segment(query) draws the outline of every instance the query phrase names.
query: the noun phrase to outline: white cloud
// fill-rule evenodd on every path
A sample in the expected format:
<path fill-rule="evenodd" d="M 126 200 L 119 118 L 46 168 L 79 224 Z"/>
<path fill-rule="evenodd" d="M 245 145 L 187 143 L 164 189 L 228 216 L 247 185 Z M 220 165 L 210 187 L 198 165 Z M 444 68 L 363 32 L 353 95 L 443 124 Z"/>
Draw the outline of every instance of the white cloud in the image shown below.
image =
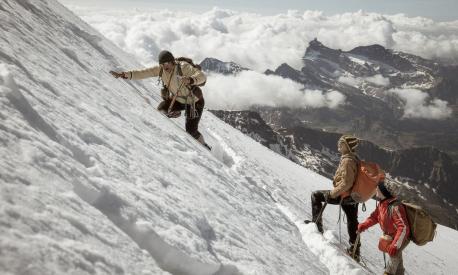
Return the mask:
<path fill-rule="evenodd" d="M 338 81 L 344 84 L 355 87 L 359 86 L 361 84 L 361 80 L 360 78 L 356 78 L 350 75 L 345 75 L 347 76 L 340 76 L 338 79 Z"/>
<path fill-rule="evenodd" d="M 268 68 L 273 69 L 285 62 L 296 68 L 301 68 L 301 59 L 309 42 L 316 37 L 329 47 L 349 50 L 357 46 L 375 44 L 420 55 L 426 58 L 437 58 L 458 61 L 458 21 L 450 22 L 438 22 L 418 17 L 412 18 L 401 14 L 389 16 L 373 13 L 358 12 L 326 16 L 317 11 L 293 12 L 271 16 L 215 9 L 201 14 L 185 12 L 173 12 L 161 10 L 143 11 L 122 11 L 92 10 L 74 8 L 74 10 L 93 26 L 123 49 L 133 54 L 147 66 L 155 63 L 158 52 L 162 49 L 169 49 L 177 55 L 189 56 L 199 61 L 206 57 L 213 57 L 226 61 L 234 61 L 242 65 L 262 72 Z"/>
<path fill-rule="evenodd" d="M 212 109 L 220 109 L 243 110 L 258 105 L 274 107 L 306 108 L 308 107 L 317 108 L 321 107 L 336 108 L 345 101 L 345 96 L 339 92 L 335 91 L 324 93 L 318 90 L 303 90 L 303 85 L 294 81 L 277 76 L 267 75 L 252 71 L 243 71 L 236 75 L 225 76 L 218 74 L 213 74 L 209 75 L 205 89 L 205 97 L 207 106 Z"/>
<path fill-rule="evenodd" d="M 376 75 L 369 77 L 365 77 L 364 80 L 371 83 L 379 86 L 383 86 L 385 87 L 390 85 L 390 81 L 389 78 L 386 78 L 381 75 Z"/>
<path fill-rule="evenodd" d="M 386 78 L 381 75 L 376 75 L 369 77 L 362 77 L 364 78 L 359 77 L 355 77 L 351 75 L 350 75 L 339 76 L 338 81 L 340 82 L 350 86 L 357 87 L 363 83 L 364 81 L 369 82 L 378 86 L 382 86 L 386 87 L 390 85 L 390 81 L 389 78 Z"/>
<path fill-rule="evenodd" d="M 449 107 L 447 102 L 439 99 L 430 99 L 429 95 L 425 92 L 415 89 L 391 89 L 386 92 L 395 94 L 403 100 L 404 104 L 404 118 L 414 118 L 437 119 L 444 119 L 450 117 L 452 114 L 452 109 Z"/>

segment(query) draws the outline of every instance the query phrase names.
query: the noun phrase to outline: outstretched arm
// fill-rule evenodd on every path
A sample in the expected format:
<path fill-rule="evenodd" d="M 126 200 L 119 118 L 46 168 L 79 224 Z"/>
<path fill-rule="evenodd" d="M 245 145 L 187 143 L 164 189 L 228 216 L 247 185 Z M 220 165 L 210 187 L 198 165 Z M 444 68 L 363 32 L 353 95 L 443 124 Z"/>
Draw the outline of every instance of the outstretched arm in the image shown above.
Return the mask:
<path fill-rule="evenodd" d="M 379 210 L 378 205 L 377 207 L 366 220 L 358 225 L 358 232 L 362 232 L 366 230 L 379 222 L 378 218 Z"/>
<path fill-rule="evenodd" d="M 150 77 L 155 77 L 159 76 L 160 69 L 159 65 L 154 67 L 149 68 L 142 70 L 136 70 L 117 73 L 119 72 L 110 71 L 110 72 L 115 78 L 119 78 L 120 77 L 124 79 L 135 80 L 139 80 L 144 79 Z"/>

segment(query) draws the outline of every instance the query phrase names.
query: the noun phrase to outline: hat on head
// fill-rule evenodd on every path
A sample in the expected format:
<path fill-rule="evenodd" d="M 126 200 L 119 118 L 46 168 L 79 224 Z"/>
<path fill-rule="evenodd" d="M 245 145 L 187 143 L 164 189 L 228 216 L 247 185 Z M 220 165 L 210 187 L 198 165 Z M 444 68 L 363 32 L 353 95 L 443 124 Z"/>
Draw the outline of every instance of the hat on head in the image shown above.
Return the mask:
<path fill-rule="evenodd" d="M 348 147 L 351 152 L 354 152 L 359 143 L 359 139 L 353 136 L 349 135 L 343 135 L 339 140 L 339 142 L 342 141 L 346 143 Z"/>
<path fill-rule="evenodd" d="M 159 64 L 163 64 L 167 62 L 173 62 L 175 59 L 171 52 L 164 50 L 160 52 L 158 58 Z"/>

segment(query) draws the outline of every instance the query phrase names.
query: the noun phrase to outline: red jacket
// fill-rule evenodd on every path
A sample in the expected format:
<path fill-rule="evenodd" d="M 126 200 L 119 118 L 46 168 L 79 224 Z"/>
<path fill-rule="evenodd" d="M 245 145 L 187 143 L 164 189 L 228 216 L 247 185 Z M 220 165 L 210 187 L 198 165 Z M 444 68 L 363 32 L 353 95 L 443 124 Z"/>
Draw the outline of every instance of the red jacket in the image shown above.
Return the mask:
<path fill-rule="evenodd" d="M 378 205 L 374 211 L 360 226 L 363 231 L 372 226 L 379 223 L 382 230 L 385 234 L 391 236 L 393 239 L 392 245 L 393 243 L 397 249 L 400 249 L 404 242 L 408 240 L 410 235 L 410 228 L 406 214 L 405 208 L 402 204 L 389 206 L 390 203 L 397 199 L 395 198 L 391 198 L 383 201 Z"/>

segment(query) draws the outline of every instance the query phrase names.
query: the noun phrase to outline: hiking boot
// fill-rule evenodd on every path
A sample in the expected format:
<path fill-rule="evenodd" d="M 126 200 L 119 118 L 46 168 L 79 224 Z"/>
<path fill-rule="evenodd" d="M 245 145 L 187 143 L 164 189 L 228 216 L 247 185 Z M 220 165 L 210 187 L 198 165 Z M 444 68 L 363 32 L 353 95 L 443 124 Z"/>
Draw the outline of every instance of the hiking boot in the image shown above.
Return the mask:
<path fill-rule="evenodd" d="M 181 116 L 181 111 L 172 111 L 166 114 L 166 116 L 170 118 L 177 118 Z"/>
<path fill-rule="evenodd" d="M 359 245 L 356 247 L 355 255 L 353 257 L 354 248 L 354 244 L 350 243 L 350 247 L 347 248 L 346 251 L 350 257 L 352 257 L 356 262 L 360 262 L 360 248 L 361 244 L 357 244 Z"/>
<path fill-rule="evenodd" d="M 212 148 L 206 143 L 204 138 L 201 134 L 197 139 L 198 142 L 200 143 L 210 151 L 211 151 Z"/>
<path fill-rule="evenodd" d="M 321 223 L 316 223 L 317 228 L 320 233 L 323 234 L 324 230 L 323 232 L 323 227 Z M 313 221 L 307 219 L 305 220 L 304 221 L 305 224 L 314 223 Z"/>

